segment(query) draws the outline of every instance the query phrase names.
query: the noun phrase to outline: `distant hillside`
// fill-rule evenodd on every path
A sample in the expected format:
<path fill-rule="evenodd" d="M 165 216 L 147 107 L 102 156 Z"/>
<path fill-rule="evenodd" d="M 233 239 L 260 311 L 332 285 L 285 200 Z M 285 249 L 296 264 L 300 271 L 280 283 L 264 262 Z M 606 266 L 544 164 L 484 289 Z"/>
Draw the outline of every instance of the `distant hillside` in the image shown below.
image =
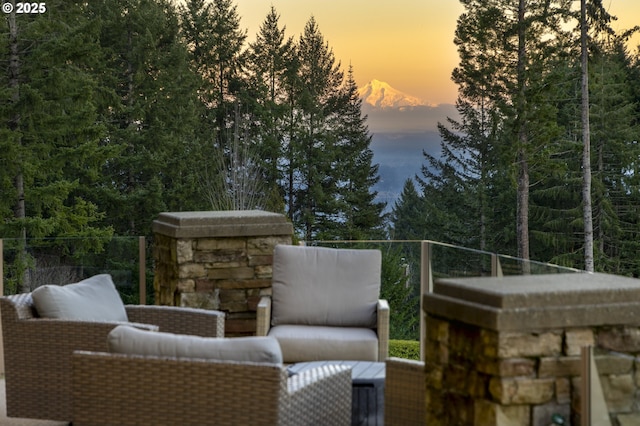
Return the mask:
<path fill-rule="evenodd" d="M 387 202 L 387 212 L 392 209 L 402 190 L 406 180 L 420 174 L 421 168 L 424 163 L 423 151 L 435 156 L 440 157 L 440 137 L 437 130 L 417 133 L 375 133 L 370 147 L 374 153 L 373 162 L 379 166 L 380 181 L 373 187 L 378 193 L 377 200 Z"/>

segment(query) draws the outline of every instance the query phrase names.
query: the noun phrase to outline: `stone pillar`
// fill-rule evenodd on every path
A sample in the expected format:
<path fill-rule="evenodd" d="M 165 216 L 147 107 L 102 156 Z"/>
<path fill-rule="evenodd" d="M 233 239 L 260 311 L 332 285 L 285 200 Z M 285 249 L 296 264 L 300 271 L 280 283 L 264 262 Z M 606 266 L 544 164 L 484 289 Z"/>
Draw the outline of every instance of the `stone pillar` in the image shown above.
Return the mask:
<path fill-rule="evenodd" d="M 425 356 L 427 423 L 431 426 L 548 426 L 554 413 L 562 415 L 569 424 L 580 425 L 581 351 L 582 346 L 594 346 L 610 350 L 596 358 L 605 398 L 614 418 L 640 421 L 640 407 L 633 399 L 640 390 L 640 364 L 635 356 L 640 352 L 640 280 L 603 274 L 567 274 L 447 279 L 436 281 L 433 293 L 423 295 L 423 309 L 426 316 Z M 614 356 L 611 351 L 617 351 L 631 356 Z"/>
<path fill-rule="evenodd" d="M 271 294 L 272 258 L 275 244 L 292 244 L 293 226 L 283 215 L 261 211 L 208 211 L 203 212 L 187 212 L 163 213 L 153 222 L 155 271 L 154 278 L 155 303 L 161 305 L 192 307 L 220 310 L 226 312 L 225 335 L 236 336 L 256 334 L 256 306 L 261 296 Z"/>

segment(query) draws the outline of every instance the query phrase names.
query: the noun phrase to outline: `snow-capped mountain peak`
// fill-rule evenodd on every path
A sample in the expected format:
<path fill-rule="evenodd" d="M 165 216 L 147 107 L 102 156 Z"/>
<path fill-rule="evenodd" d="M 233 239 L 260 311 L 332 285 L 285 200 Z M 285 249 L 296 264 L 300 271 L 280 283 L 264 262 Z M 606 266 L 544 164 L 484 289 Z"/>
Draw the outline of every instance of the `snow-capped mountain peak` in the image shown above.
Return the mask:
<path fill-rule="evenodd" d="M 416 97 L 404 93 L 391 87 L 388 83 L 374 79 L 362 87 L 358 89 L 358 94 L 362 99 L 364 104 L 368 104 L 378 108 L 396 108 L 428 105 L 427 102 Z"/>

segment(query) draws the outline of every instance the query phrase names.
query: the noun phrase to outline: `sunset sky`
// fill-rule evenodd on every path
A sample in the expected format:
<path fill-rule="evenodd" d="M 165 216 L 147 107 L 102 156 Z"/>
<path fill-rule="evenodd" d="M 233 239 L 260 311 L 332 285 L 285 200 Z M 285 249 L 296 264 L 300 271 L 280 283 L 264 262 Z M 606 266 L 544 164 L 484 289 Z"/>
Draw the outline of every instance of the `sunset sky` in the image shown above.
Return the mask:
<path fill-rule="evenodd" d="M 314 16 L 320 30 L 345 72 L 352 63 L 357 84 L 361 86 L 373 79 L 384 81 L 399 90 L 434 104 L 455 103 L 457 87 L 450 80 L 451 72 L 459 61 L 453 39 L 457 17 L 464 11 L 458 0 L 236 0 L 237 10 L 241 20 L 241 26 L 248 31 L 248 41 L 252 42 L 259 28 L 273 5 L 280 16 L 280 26 L 286 26 L 286 35 L 298 38 L 310 17 Z M 620 19 L 612 25 L 618 29 L 626 29 L 640 24 L 640 0 L 603 0 L 604 5 Z"/>

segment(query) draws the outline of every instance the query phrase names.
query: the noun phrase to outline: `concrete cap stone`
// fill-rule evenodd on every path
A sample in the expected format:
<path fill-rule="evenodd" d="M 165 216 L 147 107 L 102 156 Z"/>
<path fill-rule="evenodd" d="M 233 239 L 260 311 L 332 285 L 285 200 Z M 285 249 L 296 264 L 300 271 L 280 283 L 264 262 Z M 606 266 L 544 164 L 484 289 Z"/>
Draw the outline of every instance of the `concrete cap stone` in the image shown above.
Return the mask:
<path fill-rule="evenodd" d="M 250 236 L 262 236 L 293 235 L 293 227 L 291 223 L 284 215 L 257 210 L 247 210 L 245 211 L 206 211 L 184 212 L 169 212 L 161 213 L 153 223 L 153 232 L 175 238 L 239 237 Z"/>
<path fill-rule="evenodd" d="M 596 273 L 564 273 L 562 274 L 440 279 L 434 283 L 434 292 L 423 295 L 423 309 L 427 313 L 496 330 L 516 330 L 573 327 L 614 324 L 640 324 L 640 280 L 626 277 Z"/>

